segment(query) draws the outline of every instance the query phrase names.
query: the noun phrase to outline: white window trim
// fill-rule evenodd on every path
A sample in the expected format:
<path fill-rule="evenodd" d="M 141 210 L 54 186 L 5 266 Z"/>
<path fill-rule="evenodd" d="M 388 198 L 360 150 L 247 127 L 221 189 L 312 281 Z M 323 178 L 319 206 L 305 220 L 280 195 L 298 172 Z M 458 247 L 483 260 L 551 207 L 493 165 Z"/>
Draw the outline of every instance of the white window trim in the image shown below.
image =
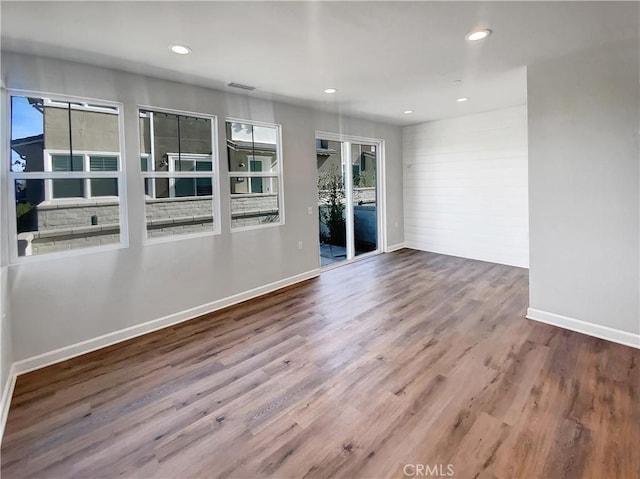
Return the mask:
<path fill-rule="evenodd" d="M 225 118 L 225 147 L 226 145 L 226 123 L 239 123 L 276 129 L 276 139 L 277 171 L 261 172 L 251 172 L 248 164 L 247 171 L 228 171 L 228 182 L 233 178 L 243 177 L 246 178 L 258 177 L 277 178 L 278 182 L 278 209 L 279 221 L 270 223 L 239 227 L 233 227 L 232 220 L 232 212 L 231 201 L 234 196 L 229 189 L 229 204 L 230 224 L 231 232 L 239 232 L 271 227 L 281 226 L 285 224 L 284 189 L 284 181 L 282 139 L 282 126 L 277 124 L 230 117 Z"/>
<path fill-rule="evenodd" d="M 155 181 L 150 181 L 149 186 L 150 184 L 150 194 L 146 194 L 146 182 L 150 179 L 146 178 L 143 178 L 143 187 L 144 195 L 146 199 L 154 199 L 156 196 L 156 188 Z M 147 163 L 147 171 L 154 171 L 155 165 L 153 161 L 151 161 L 151 155 L 148 153 L 140 153 L 140 159 L 145 159 Z"/>
<path fill-rule="evenodd" d="M 145 233 L 143 244 L 156 244 L 217 235 L 221 234 L 220 179 L 220 174 L 218 152 L 218 129 L 217 116 L 203 113 L 163 108 L 138 104 L 136 110 L 138 119 L 144 116 L 153 119 L 153 112 L 207 119 L 211 121 L 211 131 L 212 155 L 180 153 L 182 157 L 211 157 L 212 171 L 199 172 L 179 171 L 155 171 L 154 136 L 153 127 L 150 131 L 151 139 L 151 152 L 142 154 L 142 144 L 140 143 L 138 148 L 140 157 L 148 156 L 148 171 L 141 171 L 141 175 L 144 181 L 151 179 L 168 178 L 170 182 L 174 181 L 173 193 L 175 196 L 175 178 L 195 178 L 199 177 L 210 178 L 212 182 L 212 193 L 211 197 L 212 205 L 213 227 L 211 231 L 199 233 L 153 237 L 148 236 L 146 220 L 146 200 L 145 204 L 145 213 L 143 220 L 142 228 Z M 145 199 L 155 199 L 155 181 L 152 181 L 153 198 L 144 194 Z M 140 124 L 138 120 L 138 138 L 141 139 Z M 171 153 L 167 156 L 173 155 L 177 157 L 178 153 Z M 169 161 L 169 166 L 173 162 Z"/>
<path fill-rule="evenodd" d="M 85 151 L 87 150 L 75 151 L 74 149 L 73 156 L 83 156 L 83 171 L 56 172 L 65 176 L 65 179 L 84 179 L 84 197 L 56 198 L 53 197 L 53 178 L 42 177 L 45 179 L 45 201 L 49 203 L 69 201 L 102 199 L 107 200 L 119 199 L 119 196 L 92 196 L 91 187 L 91 179 L 105 178 L 118 179 L 118 193 L 124 185 L 120 185 L 120 172 L 122 171 L 121 156 L 120 152 Z M 108 156 L 117 158 L 117 170 L 105 172 L 90 171 L 90 156 Z M 52 160 L 52 156 L 57 155 L 68 155 L 71 153 L 67 150 L 45 149 L 43 153 L 44 159 L 44 173 L 53 173 Z M 81 176 L 77 176 L 78 172 L 84 174 Z M 88 178 L 84 173 L 89 173 Z"/>
<path fill-rule="evenodd" d="M 9 258 L 10 264 L 37 262 L 129 248 L 129 241 L 126 184 L 126 175 L 121 163 L 117 172 L 15 172 L 11 171 L 11 97 L 16 96 L 49 99 L 53 98 L 58 101 L 97 104 L 114 109 L 113 114 L 118 114 L 118 126 L 120 151 L 119 155 L 120 163 L 124 146 L 124 132 L 123 103 L 106 100 L 82 98 L 61 94 L 53 94 L 48 92 L 14 89 L 2 90 L 2 100 L 6 106 L 4 117 L 4 143 L 1 147 L 5 153 L 0 160 L 0 167 L 8 184 L 6 189 L 8 209 Z M 15 203 L 15 181 L 22 179 L 68 179 L 72 177 L 83 178 L 114 178 L 113 173 L 117 173 L 119 193 L 119 212 L 120 242 L 112 244 L 86 247 L 57 252 L 28 256 L 18 256 L 17 223 Z"/>

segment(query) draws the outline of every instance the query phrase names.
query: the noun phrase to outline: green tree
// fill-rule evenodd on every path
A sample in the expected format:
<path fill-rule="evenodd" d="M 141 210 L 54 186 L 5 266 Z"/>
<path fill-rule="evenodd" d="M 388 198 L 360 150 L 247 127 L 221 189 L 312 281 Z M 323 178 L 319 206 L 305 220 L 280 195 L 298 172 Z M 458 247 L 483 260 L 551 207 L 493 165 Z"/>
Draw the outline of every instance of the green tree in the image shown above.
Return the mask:
<path fill-rule="evenodd" d="M 328 231 L 328 243 L 333 245 L 346 246 L 346 230 L 344 217 L 345 203 L 345 190 L 341 170 L 336 165 L 334 167 L 321 173 L 318 180 L 318 193 L 321 206 L 319 209 L 319 216 L 320 222 L 326 226 Z"/>

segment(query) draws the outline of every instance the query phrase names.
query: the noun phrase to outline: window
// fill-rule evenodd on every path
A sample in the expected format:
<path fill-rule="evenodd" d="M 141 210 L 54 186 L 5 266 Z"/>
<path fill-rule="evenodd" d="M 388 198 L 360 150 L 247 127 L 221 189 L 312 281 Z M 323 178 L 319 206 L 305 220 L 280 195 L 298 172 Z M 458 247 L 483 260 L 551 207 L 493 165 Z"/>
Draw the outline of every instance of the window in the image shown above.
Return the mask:
<path fill-rule="evenodd" d="M 316 149 L 319 150 L 325 150 L 329 148 L 328 143 L 329 143 L 328 140 L 320 139 L 316 139 Z"/>
<path fill-rule="evenodd" d="M 283 223 L 281 200 L 282 194 L 280 139 L 280 126 L 251 123 L 243 121 L 228 121 L 226 125 L 231 201 L 231 228 L 238 229 Z"/>
<path fill-rule="evenodd" d="M 48 180 L 45 184 L 45 200 L 53 200 L 68 198 L 77 198 L 118 197 L 118 178 L 85 178 L 83 179 L 58 179 Z M 117 172 L 119 168 L 119 153 L 93 154 L 89 152 L 75 153 L 70 157 L 68 153 L 54 153 L 44 150 L 49 159 L 45 163 L 45 171 L 58 172 Z"/>
<path fill-rule="evenodd" d="M 215 117 L 177 112 L 146 109 L 140 109 L 139 113 L 141 150 L 140 155 L 141 169 L 145 184 L 146 229 L 148 238 L 169 237 L 214 233 L 219 231 L 217 219 L 217 189 L 214 140 Z"/>
<path fill-rule="evenodd" d="M 211 176 L 203 178 L 175 178 L 170 180 L 169 187 L 169 191 L 170 197 L 205 196 L 212 196 L 213 185 Z M 212 155 L 193 155 L 185 154 L 180 157 L 176 155 L 169 155 L 169 171 L 194 172 L 192 171 L 205 172 L 212 172 L 213 168 Z"/>
<path fill-rule="evenodd" d="M 10 97 L 11 113 L 10 124 L 11 132 L 9 173 L 11 202 L 15 204 L 16 241 L 13 246 L 14 257 L 32 256 L 105 245 L 121 244 L 121 220 L 124 216 L 119 194 L 124 180 L 121 164 L 120 140 L 121 134 L 120 106 L 75 100 L 70 101 L 39 96 L 22 96 L 15 94 Z"/>

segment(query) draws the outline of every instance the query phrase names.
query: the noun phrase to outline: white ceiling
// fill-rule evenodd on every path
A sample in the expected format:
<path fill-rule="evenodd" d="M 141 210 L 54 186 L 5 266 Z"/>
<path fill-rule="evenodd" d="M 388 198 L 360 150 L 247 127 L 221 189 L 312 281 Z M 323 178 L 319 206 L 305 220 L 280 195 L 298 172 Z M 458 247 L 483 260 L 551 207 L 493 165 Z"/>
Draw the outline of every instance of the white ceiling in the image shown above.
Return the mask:
<path fill-rule="evenodd" d="M 103 2 L 1 2 L 2 49 L 91 63 L 221 89 L 231 81 L 257 86 L 257 90 L 249 94 L 379 119 L 396 124 L 410 124 L 526 103 L 526 64 L 609 42 L 638 38 L 639 6 L 638 2 L 191 2 L 181 1 L 147 2 L 117 1 Z M 491 28 L 495 33 L 488 39 L 473 45 L 465 40 L 465 33 L 477 28 Z M 188 44 L 194 52 L 182 57 L 169 52 L 169 44 Z M 338 93 L 328 96 L 322 90 L 337 87 Z M 464 104 L 454 100 L 462 95 L 471 98 Z M 403 115 L 405 109 L 415 110 L 414 115 Z"/>

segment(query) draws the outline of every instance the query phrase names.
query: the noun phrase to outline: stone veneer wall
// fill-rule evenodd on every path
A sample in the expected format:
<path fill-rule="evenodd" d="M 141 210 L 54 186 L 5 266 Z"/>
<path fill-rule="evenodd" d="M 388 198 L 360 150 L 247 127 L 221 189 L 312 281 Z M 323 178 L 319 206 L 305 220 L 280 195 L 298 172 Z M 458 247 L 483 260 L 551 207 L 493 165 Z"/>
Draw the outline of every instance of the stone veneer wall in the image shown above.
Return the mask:
<path fill-rule="evenodd" d="M 119 242 L 119 201 L 110 199 L 44 202 L 36 207 L 38 231 L 21 233 L 18 238 L 20 255 L 32 255 Z M 212 196 L 146 199 L 147 230 L 149 237 L 157 237 L 213 231 L 213 217 Z M 233 228 L 252 226 L 279 221 L 278 194 L 247 194 L 235 195 L 231 198 L 232 224 Z M 93 215 L 97 218 L 97 225 L 91 225 Z"/>
<path fill-rule="evenodd" d="M 362 188 L 354 188 L 354 204 L 376 204 L 376 187 L 364 187 Z M 319 201 L 318 204 L 322 205 L 323 203 Z"/>
<path fill-rule="evenodd" d="M 57 201 L 44 202 L 36 207 L 38 231 L 26 232 L 18 234 L 18 245 L 19 255 L 27 256 L 116 243 L 120 242 L 119 211 L 119 202 L 111 199 L 96 199 L 92 200 Z M 92 225 L 92 216 L 97 216 L 98 225 Z"/>
<path fill-rule="evenodd" d="M 280 221 L 278 203 L 278 194 L 269 193 L 267 194 L 247 194 L 233 195 L 231 198 L 231 220 L 232 228 L 238 228 L 254 226 L 262 224 L 273 223 Z"/>
<path fill-rule="evenodd" d="M 212 196 L 201 196 L 199 197 L 159 198 L 146 200 L 146 211 L 147 231 L 149 238 L 158 237 L 209 232 L 213 231 L 213 213 Z"/>
<path fill-rule="evenodd" d="M 95 227 L 93 226 L 85 227 L 81 227 L 66 231 L 54 230 L 38 232 L 26 232 L 18 234 L 18 246 L 19 256 L 28 256 L 88 247 L 118 243 L 120 239 L 119 224 L 115 227 L 107 225 Z"/>
<path fill-rule="evenodd" d="M 85 200 L 69 201 L 63 200 L 47 202 L 42 203 L 36 207 L 37 213 L 37 217 L 38 231 L 62 230 L 85 226 L 91 226 L 91 217 L 95 215 L 98 219 L 98 224 L 119 224 L 119 202 L 116 200 L 97 200 Z"/>
<path fill-rule="evenodd" d="M 364 187 L 362 188 L 354 188 L 354 201 L 356 204 L 362 202 L 362 204 L 370 204 L 376 202 L 376 187 Z"/>
<path fill-rule="evenodd" d="M 21 255 L 32 255 L 92 246 L 116 243 L 120 241 L 119 216 L 119 201 L 97 199 L 90 200 L 46 202 L 37 206 L 38 231 L 19 234 L 19 249 Z M 150 238 L 212 231 L 214 224 L 212 201 L 212 196 L 146 199 L 147 232 Z M 231 199 L 232 228 L 241 228 L 276 222 L 280 221 L 278 194 L 249 194 L 233 195 Z M 356 205 L 375 205 L 376 195 L 375 188 L 356 188 L 353 193 Z M 357 211 L 356 216 L 369 216 L 371 213 Z M 91 225 L 92 216 L 97 216 L 98 225 Z M 368 237 L 372 234 L 362 234 Z"/>

